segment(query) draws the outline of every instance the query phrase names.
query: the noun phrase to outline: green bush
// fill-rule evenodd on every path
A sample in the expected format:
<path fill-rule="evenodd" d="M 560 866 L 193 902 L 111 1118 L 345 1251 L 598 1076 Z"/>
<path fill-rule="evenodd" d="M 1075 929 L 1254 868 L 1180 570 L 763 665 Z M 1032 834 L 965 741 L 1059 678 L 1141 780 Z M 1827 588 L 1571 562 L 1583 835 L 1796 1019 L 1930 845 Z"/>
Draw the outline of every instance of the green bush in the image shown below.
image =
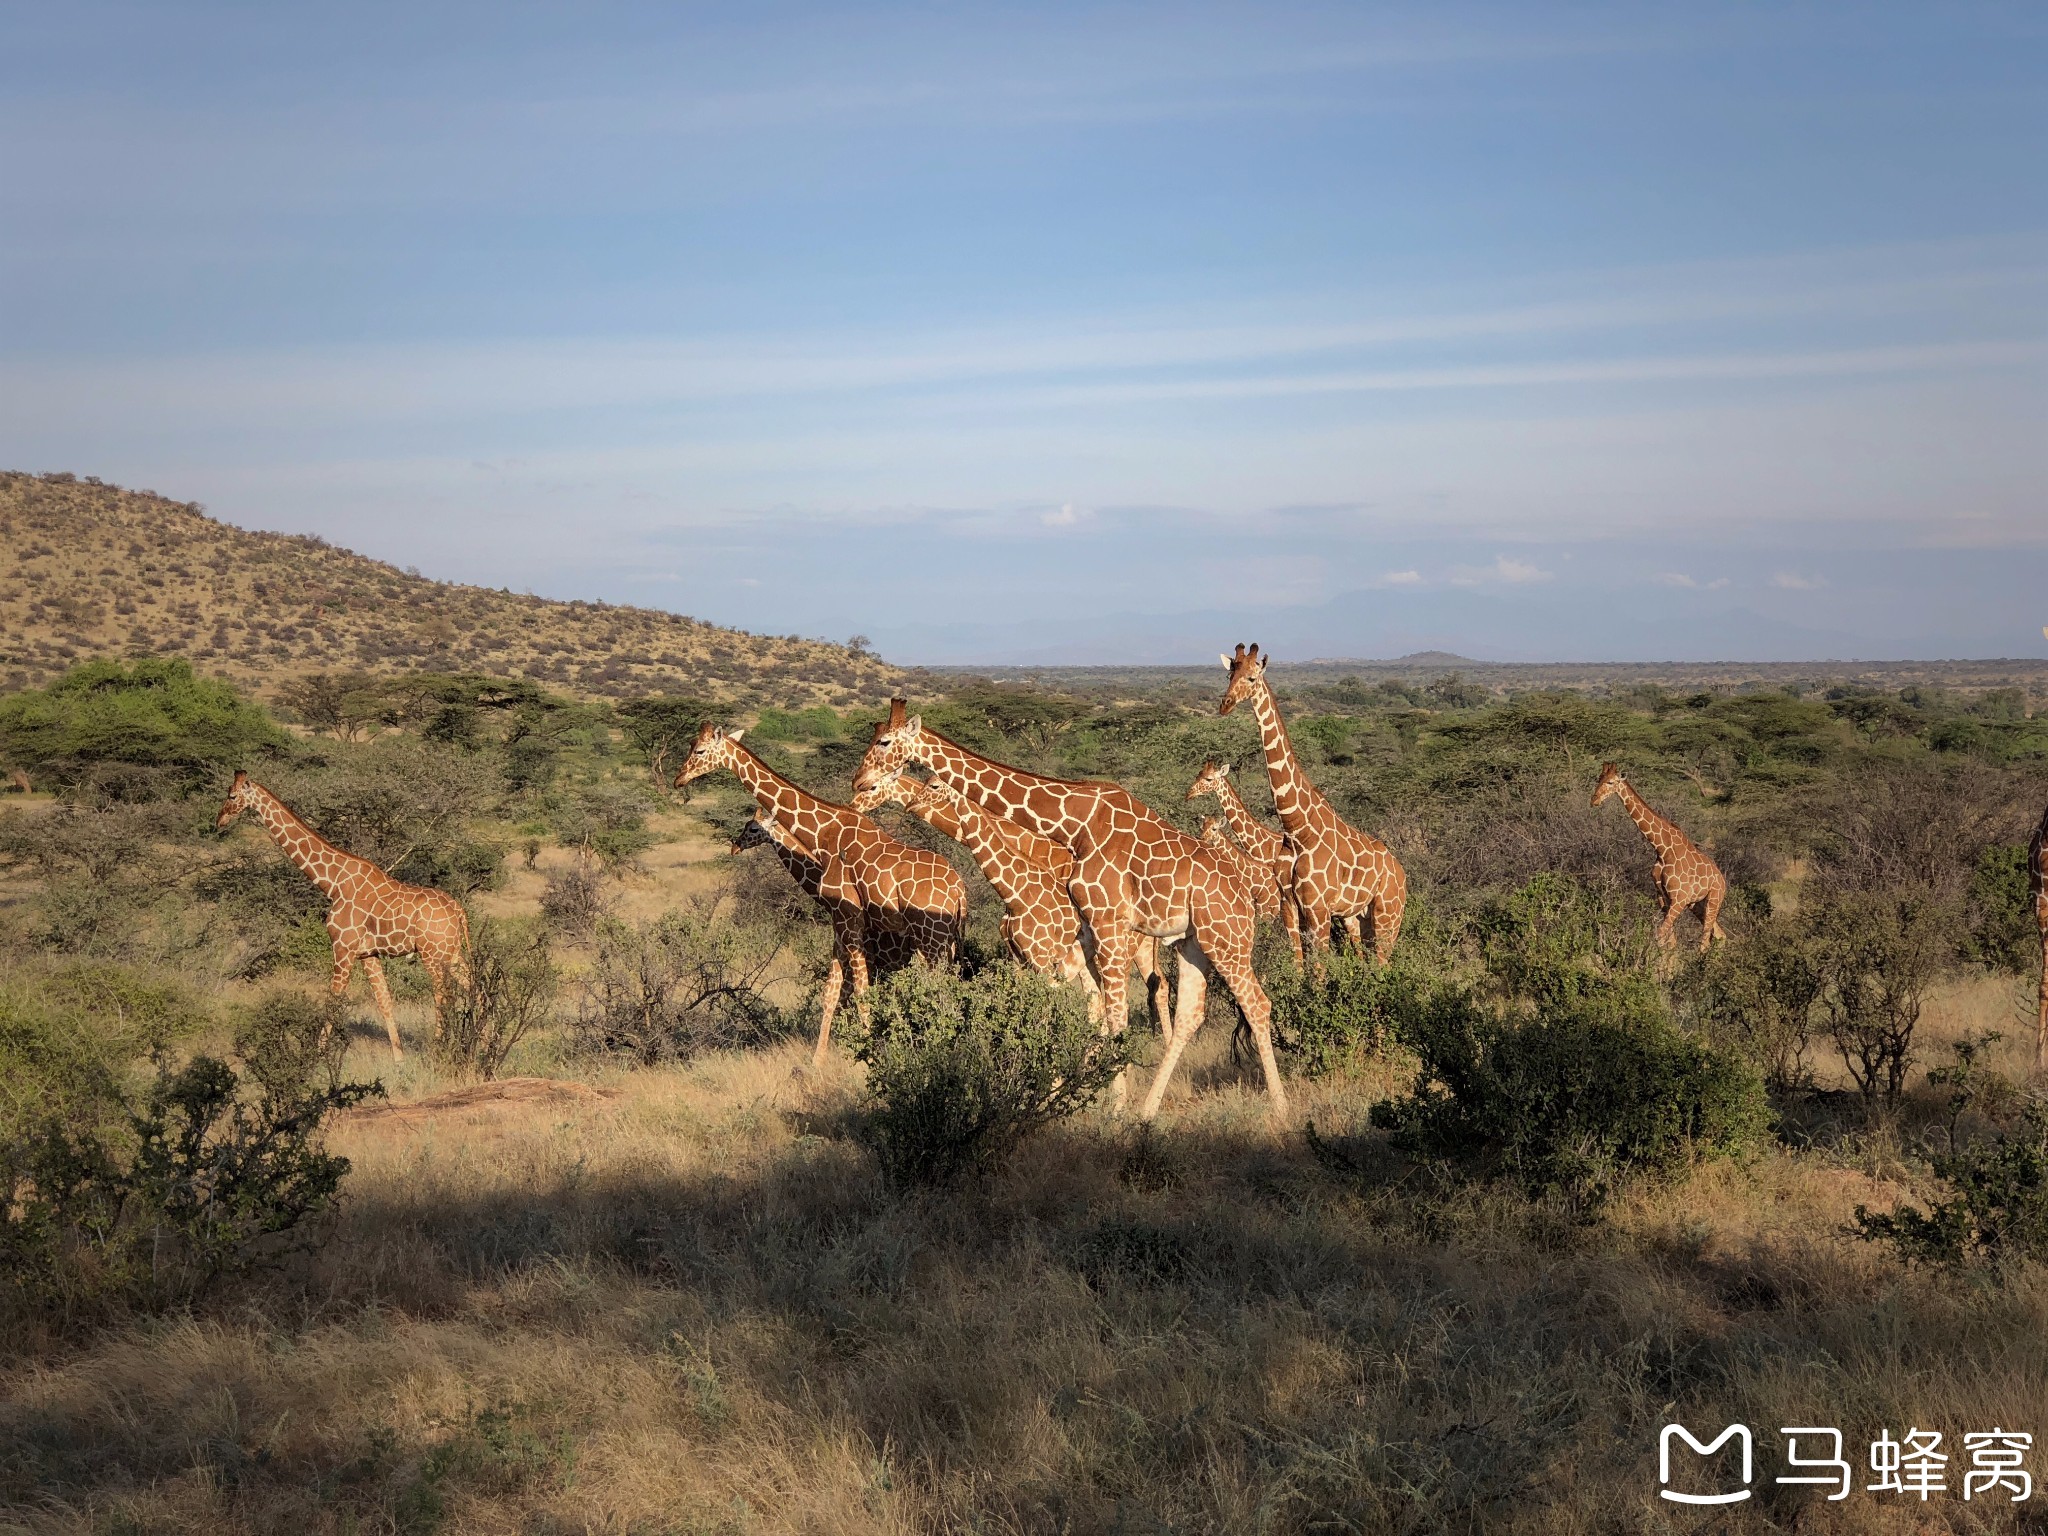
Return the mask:
<path fill-rule="evenodd" d="M 152 1084 L 137 1093 L 103 1059 L 92 1063 L 90 1094 L 53 1095 L 33 1112 L 16 1112 L 0 1141 L 0 1283 L 6 1311 L 61 1323 L 82 1321 L 126 1308 L 158 1309 L 192 1300 L 220 1280 L 275 1258 L 305 1236 L 308 1223 L 331 1204 L 349 1164 L 319 1145 L 327 1116 L 382 1091 L 376 1084 L 339 1084 L 331 1009 L 309 999 L 286 998 L 257 1007 L 237 1031 L 245 1072 L 205 1055 L 174 1068 L 161 1060 Z M 87 982 L 99 997 L 137 995 L 127 985 L 100 979 Z M 92 1056 L 73 1051 L 73 1065 Z"/>
<path fill-rule="evenodd" d="M 44 689 L 24 691 L 0 700 L 0 760 L 67 779 L 79 778 L 92 764 L 117 763 L 193 769 L 239 766 L 256 757 L 281 752 L 289 742 L 260 706 L 244 699 L 226 682 L 197 677 L 186 661 L 146 657 L 127 665 L 107 659 L 80 664 Z"/>
<path fill-rule="evenodd" d="M 2023 974 L 2039 957 L 2039 933 L 2028 883 L 2027 848 L 2024 844 L 1996 844 L 1983 850 L 1973 871 L 1970 886 L 1970 924 L 1963 946 L 1966 957 L 1988 968 L 2011 974 Z"/>
<path fill-rule="evenodd" d="M 1313 1078 L 1356 1066 L 1402 1040 L 1423 1004 L 1424 985 L 1414 969 L 1401 963 L 1399 950 L 1394 965 L 1382 964 L 1373 958 L 1345 950 L 1311 958 L 1307 967 L 1295 967 L 1289 959 L 1266 979 L 1275 1031 L 1298 1051 L 1303 1071 Z"/>
<path fill-rule="evenodd" d="M 1594 890 L 1563 874 L 1543 873 L 1501 898 L 1487 902 L 1476 913 L 1474 925 L 1484 966 L 1503 994 L 1540 1012 L 1582 1010 L 1591 1005 L 1633 1012 L 1655 1007 L 1654 940 L 1646 904 L 1621 893 Z"/>
<path fill-rule="evenodd" d="M 541 922 L 479 918 L 473 921 L 466 951 L 468 985 L 452 987 L 441 1013 L 434 1049 L 437 1060 L 458 1073 L 487 1081 L 496 1076 L 515 1045 L 547 1017 L 559 983 L 545 926 Z"/>
<path fill-rule="evenodd" d="M 935 1184 L 1000 1165 L 1031 1132 L 1088 1106 L 1128 1063 L 1126 1037 L 1103 1038 L 1089 1020 L 1085 998 L 1075 989 L 1058 987 L 1015 964 L 990 967 L 967 979 L 916 962 L 872 990 L 869 1026 L 856 1051 L 868 1068 L 867 1102 L 860 1135 L 876 1153 L 885 1177 L 899 1185 Z"/>
<path fill-rule="evenodd" d="M 2003 1268 L 2024 1260 L 2048 1259 L 2048 1107 L 2032 1105 L 2020 1128 L 1966 1145 L 1962 1150 L 1932 1159 L 1935 1175 L 1954 1192 L 1948 1198 L 1932 1202 L 1925 1209 L 1903 1204 L 1891 1213 L 1876 1214 L 1859 1205 L 1855 1211 L 1856 1231 L 1863 1239 L 1888 1245 L 1904 1260 L 1958 1266 L 1978 1264 Z"/>
<path fill-rule="evenodd" d="M 1557 1191 L 1596 1206 L 1631 1176 L 1669 1171 L 1700 1157 L 1739 1154 L 1766 1131 L 1769 1121 L 1761 1081 L 1744 1063 L 1679 1033 L 1659 1011 L 1623 1011 L 1604 1004 L 1517 1020 L 1490 1009 L 1461 988 L 1444 987 L 1430 996 L 1407 1027 L 1408 1043 L 1421 1061 L 1415 1086 L 1406 1096 L 1374 1105 L 1372 1122 L 1393 1131 L 1397 1143 L 1425 1155 L 1474 1162 L 1514 1180 L 1532 1193 Z"/>
<path fill-rule="evenodd" d="M 768 741 L 835 741 L 843 734 L 843 723 L 837 713 L 824 704 L 805 709 L 785 710 L 771 707 L 761 711 L 759 719 L 752 732 L 757 739 Z"/>
<path fill-rule="evenodd" d="M 120 1119 L 128 1086 L 146 1058 L 164 1053 L 199 1030 L 209 1020 L 205 1008 L 183 987 L 116 964 L 76 962 L 14 975 L 0 991 L 0 1142 L 15 1142 L 51 1119 L 79 1126 L 100 1126 Z"/>
<path fill-rule="evenodd" d="M 1735 1051 L 1759 1070 L 1773 1090 L 1796 1091 L 1809 1086 L 1812 1073 L 1806 1059 L 1824 978 L 1818 951 L 1805 925 L 1795 920 L 1773 917 L 1754 920 L 1739 943 L 1718 944 L 1705 954 L 1688 959 L 1674 981 L 1673 992 L 1679 1018 L 1703 1039 Z"/>

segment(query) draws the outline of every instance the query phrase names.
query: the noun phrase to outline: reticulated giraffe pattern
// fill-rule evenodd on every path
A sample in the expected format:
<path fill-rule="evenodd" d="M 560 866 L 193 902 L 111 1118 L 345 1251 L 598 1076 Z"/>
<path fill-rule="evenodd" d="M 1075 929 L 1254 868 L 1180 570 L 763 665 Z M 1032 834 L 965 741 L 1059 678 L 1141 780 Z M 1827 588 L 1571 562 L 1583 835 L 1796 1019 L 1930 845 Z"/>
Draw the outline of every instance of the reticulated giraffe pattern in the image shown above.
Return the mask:
<path fill-rule="evenodd" d="M 1048 778 L 985 759 L 924 728 L 898 698 L 877 731 L 854 779 L 857 792 L 913 760 L 981 807 L 1066 847 L 1076 861 L 1069 894 L 1096 941 L 1093 962 L 1109 1029 L 1123 1028 L 1126 975 L 1138 935 L 1182 943 L 1175 1027 L 1139 1113 L 1148 1120 L 1156 1114 L 1175 1065 L 1202 1020 L 1209 972 L 1220 972 L 1251 1026 L 1274 1111 L 1284 1115 L 1287 1099 L 1272 1046 L 1269 1002 L 1251 967 L 1256 911 L 1251 893 L 1220 856 L 1143 805 L 1118 784 Z"/>
<path fill-rule="evenodd" d="M 823 866 L 818 860 L 797 849 L 793 839 L 774 839 L 758 817 L 750 817 L 730 846 L 729 852 L 735 856 L 757 847 L 768 847 L 801 892 L 815 901 L 821 901 Z M 866 926 L 863 943 L 871 977 L 885 975 L 906 967 L 918 952 L 909 935 L 874 924 Z"/>
<path fill-rule="evenodd" d="M 264 787 L 238 770 L 216 821 L 216 830 L 226 830 L 245 810 L 252 813 L 286 855 L 330 898 L 325 923 L 333 950 L 332 996 L 344 994 L 356 962 L 363 965 L 395 1059 L 402 1059 L 403 1050 L 381 958 L 416 954 L 430 977 L 436 1005 L 435 1035 L 453 987 L 467 987 L 468 916 L 459 901 L 448 893 L 399 881 L 366 859 L 344 852 L 325 841 Z"/>
<path fill-rule="evenodd" d="M 1726 896 L 1727 882 L 1717 865 L 1674 824 L 1652 810 L 1620 773 L 1615 763 L 1604 763 L 1591 802 L 1595 807 L 1618 795 L 1631 819 L 1654 851 L 1653 877 L 1662 916 L 1655 936 L 1660 947 L 1675 947 L 1675 925 L 1680 911 L 1693 911 L 1703 922 L 1699 949 L 1704 954 L 1716 937 L 1725 937 L 1717 918 Z"/>
<path fill-rule="evenodd" d="M 1261 915 L 1278 916 L 1286 930 L 1297 965 L 1304 962 L 1301 914 L 1293 892 L 1295 853 L 1285 836 L 1256 820 L 1230 781 L 1231 765 L 1208 761 L 1184 797 L 1188 802 L 1209 794 L 1217 797 L 1230 830 L 1254 871 L 1255 893 L 1259 896 Z"/>
<path fill-rule="evenodd" d="M 789 836 L 797 850 L 820 864 L 818 897 L 831 919 L 836 947 L 826 981 L 814 1061 L 822 1063 L 829 1047 L 831 1025 L 849 979 L 856 1008 L 863 1007 L 869 981 L 866 936 L 870 926 L 901 934 L 916 952 L 936 965 L 952 965 L 964 936 L 967 906 L 965 883 L 951 864 L 938 854 L 906 847 L 852 808 L 820 799 L 777 775 L 740 743 L 744 733 L 705 723 L 674 782 L 677 788 L 721 769 L 733 772 L 754 798 L 760 819 L 771 837 Z"/>
<path fill-rule="evenodd" d="M 851 801 L 856 810 L 869 813 L 885 803 L 895 803 L 968 849 L 1006 909 L 1000 930 L 1018 960 L 1040 974 L 1085 985 L 1100 1007 L 1100 995 L 1087 954 L 1092 935 L 1084 927 L 1069 893 L 1076 862 L 1065 847 L 990 812 L 937 779 L 917 781 L 898 768 L 858 790 Z M 1173 1026 L 1155 940 L 1142 935 L 1134 946 L 1133 964 L 1146 981 L 1151 1015 L 1163 1038 L 1170 1038 Z"/>
<path fill-rule="evenodd" d="M 1267 661 L 1257 647 L 1238 644 L 1235 655 L 1221 657 L 1231 673 L 1218 712 L 1226 715 L 1248 699 L 1257 718 L 1274 804 L 1294 856 L 1292 888 L 1309 944 L 1320 947 L 1329 941 L 1332 923 L 1341 920 L 1384 961 L 1395 947 L 1405 909 L 1407 890 L 1405 871 L 1386 844 L 1346 823 L 1309 779 L 1295 755 L 1265 673 Z"/>

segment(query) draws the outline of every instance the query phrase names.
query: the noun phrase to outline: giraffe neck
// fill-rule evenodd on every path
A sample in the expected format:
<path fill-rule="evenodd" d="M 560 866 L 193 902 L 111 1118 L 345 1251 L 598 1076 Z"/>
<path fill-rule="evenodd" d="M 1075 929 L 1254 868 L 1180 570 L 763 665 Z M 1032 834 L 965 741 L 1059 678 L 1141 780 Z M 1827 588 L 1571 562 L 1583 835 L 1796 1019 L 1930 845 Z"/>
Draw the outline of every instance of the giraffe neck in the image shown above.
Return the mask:
<path fill-rule="evenodd" d="M 1037 835 L 1065 845 L 1085 835 L 1094 796 L 1085 792 L 1095 788 L 1025 772 L 977 755 L 927 730 L 920 733 L 920 757 L 935 779 L 983 809 L 1013 821 Z"/>
<path fill-rule="evenodd" d="M 335 899 L 342 895 L 342 872 L 368 867 L 368 862 L 335 847 L 314 832 L 265 787 L 251 782 L 248 786 L 247 806 L 289 859 L 326 894 Z"/>
<path fill-rule="evenodd" d="M 968 847 L 991 885 L 1006 902 L 1016 898 L 1021 888 L 1019 865 L 1035 863 L 1046 868 L 1067 860 L 1063 850 L 986 811 L 946 785 L 940 785 L 920 797 L 916 813 L 941 832 Z"/>
<path fill-rule="evenodd" d="M 785 833 L 815 849 L 826 829 L 852 813 L 809 794 L 778 775 L 743 745 L 731 744 L 729 766 L 756 801 L 757 807 L 766 814 L 762 820 L 777 823 L 768 829 L 780 846 L 787 846 L 777 833 Z"/>
<path fill-rule="evenodd" d="M 1617 778 L 1616 783 L 1618 792 L 1630 817 L 1657 854 L 1661 858 L 1682 844 L 1682 837 L 1674 826 L 1654 812 L 1625 779 Z"/>
<path fill-rule="evenodd" d="M 1321 798 L 1298 764 L 1269 685 L 1261 678 L 1252 691 L 1252 700 L 1261 730 L 1262 748 L 1269 775 L 1276 812 L 1289 832 L 1299 831 L 1313 811 L 1321 805 Z"/>
<path fill-rule="evenodd" d="M 1217 796 L 1227 822 L 1249 848 L 1256 845 L 1260 834 L 1269 830 L 1256 821 L 1228 778 L 1217 779 Z"/>

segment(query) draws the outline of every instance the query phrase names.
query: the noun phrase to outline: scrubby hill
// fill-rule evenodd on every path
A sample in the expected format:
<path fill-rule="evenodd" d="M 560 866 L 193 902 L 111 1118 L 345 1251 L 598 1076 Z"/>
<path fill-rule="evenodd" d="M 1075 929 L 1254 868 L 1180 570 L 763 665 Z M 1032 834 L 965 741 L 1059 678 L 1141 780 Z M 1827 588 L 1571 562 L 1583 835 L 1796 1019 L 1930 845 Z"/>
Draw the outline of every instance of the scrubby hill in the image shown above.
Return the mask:
<path fill-rule="evenodd" d="M 328 670 L 474 672 L 529 678 L 568 693 L 608 699 L 677 692 L 743 706 L 845 705 L 884 697 L 904 675 L 872 656 L 818 641 L 758 636 L 653 609 L 562 601 L 430 580 L 310 537 L 246 531 L 207 517 L 198 506 L 76 477 L 0 472 L 0 691 L 40 684 L 83 656 L 170 652 L 267 694 L 292 677 Z"/>

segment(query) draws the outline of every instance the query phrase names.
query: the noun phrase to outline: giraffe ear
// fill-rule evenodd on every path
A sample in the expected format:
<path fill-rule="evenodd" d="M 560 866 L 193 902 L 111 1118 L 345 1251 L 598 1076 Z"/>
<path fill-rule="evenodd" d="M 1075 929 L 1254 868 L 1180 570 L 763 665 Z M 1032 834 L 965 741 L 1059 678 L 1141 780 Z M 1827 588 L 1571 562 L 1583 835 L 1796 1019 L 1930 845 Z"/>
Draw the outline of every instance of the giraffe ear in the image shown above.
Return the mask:
<path fill-rule="evenodd" d="M 907 730 L 914 734 L 921 730 L 921 715 L 911 715 L 904 723 Z"/>
<path fill-rule="evenodd" d="M 745 734 L 745 728 L 738 728 L 725 732 L 726 738 L 734 743 L 741 741 Z"/>
<path fill-rule="evenodd" d="M 1231 773 L 1233 764 L 1225 763 L 1218 768 L 1219 775 L 1227 777 Z"/>
<path fill-rule="evenodd" d="M 1233 661 L 1231 656 L 1226 653 L 1219 653 L 1219 660 L 1227 667 L 1233 666 Z"/>

